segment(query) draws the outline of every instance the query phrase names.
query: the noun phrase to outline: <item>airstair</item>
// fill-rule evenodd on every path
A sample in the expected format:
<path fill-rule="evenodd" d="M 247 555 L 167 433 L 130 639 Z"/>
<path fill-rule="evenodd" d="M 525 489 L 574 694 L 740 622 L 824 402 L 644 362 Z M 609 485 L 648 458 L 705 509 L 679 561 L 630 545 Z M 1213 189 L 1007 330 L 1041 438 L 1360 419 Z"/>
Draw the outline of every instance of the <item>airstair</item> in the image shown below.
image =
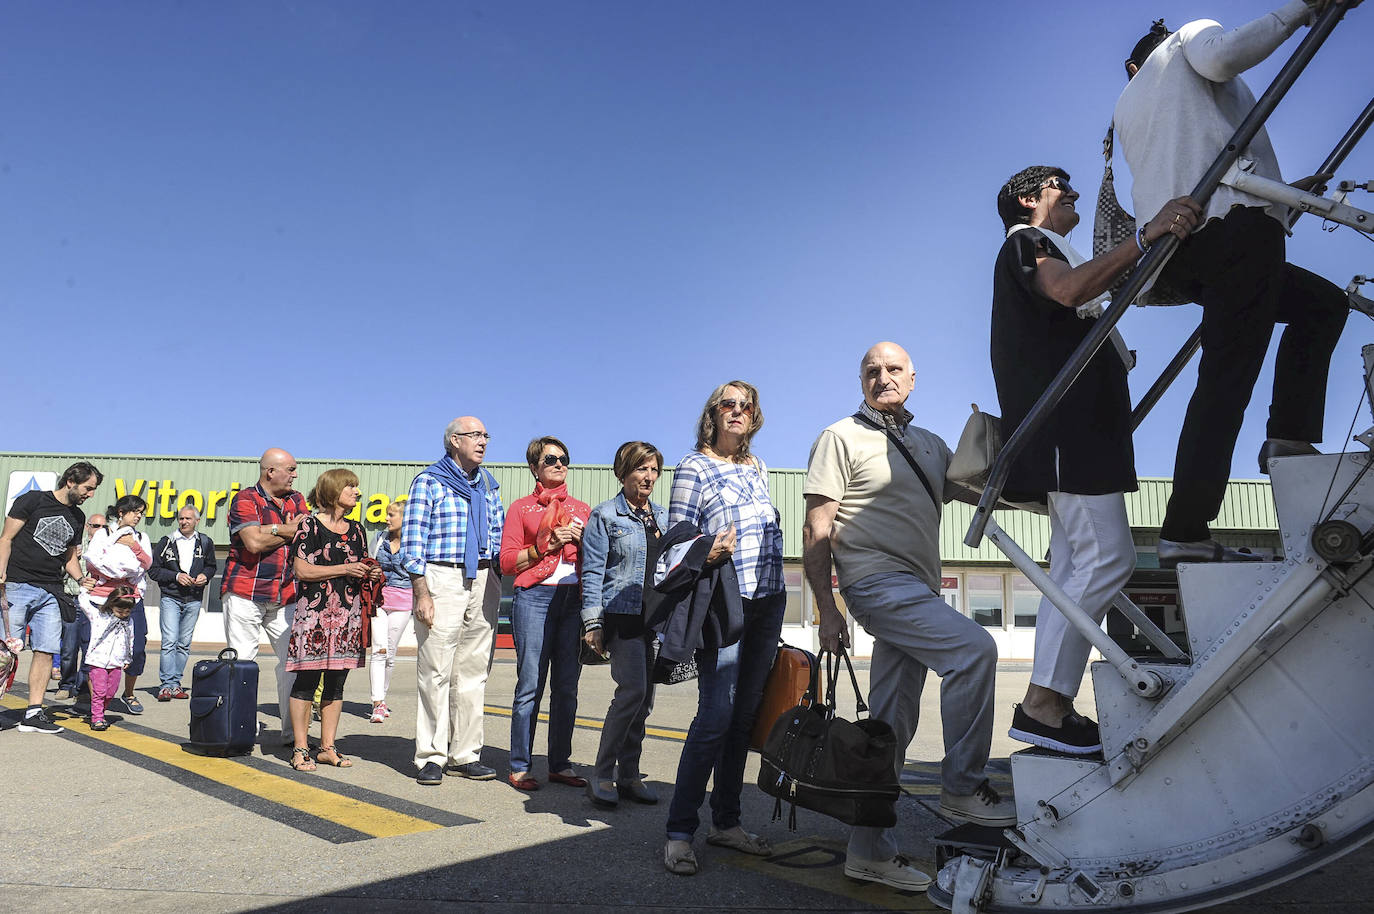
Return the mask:
<path fill-rule="evenodd" d="M 1374 839 L 1374 703 L 1366 698 L 1374 671 L 1374 427 L 1355 438 L 1372 451 L 1278 458 L 1269 462 L 1283 555 L 1253 563 L 1180 564 L 1176 573 L 1187 641 L 1181 649 L 1122 594 L 1114 604 L 1157 650 L 1148 657 L 1129 654 L 1063 593 L 997 524 L 992 514 L 1016 455 L 1128 309 L 1111 307 L 1000 452 L 965 540 L 972 547 L 989 537 L 1104 656 L 1091 670 L 1103 748 L 1101 757 L 1067 756 L 1034 748 L 1012 754 L 1018 825 L 1004 832 L 1001 846 L 956 856 L 942 868 L 928 895 L 955 912 L 1123 911 L 1178 912 L 1225 902 L 1289 880 Z M 1341 182 L 1329 199 L 1249 176 L 1239 156 L 1346 10 L 1333 4 L 1325 11 L 1192 194 L 1202 204 L 1222 182 L 1359 231 L 1374 231 L 1374 216 L 1345 202 L 1352 190 L 1374 190 L 1374 183 Z M 1133 301 L 1164 265 L 1179 242 L 1168 235 L 1141 260 L 1116 297 L 1123 304 Z M 1136 426 L 1197 350 L 1196 332 L 1136 409 Z M 1372 100 L 1318 171 L 1335 171 L 1374 121 Z M 1346 287 L 1352 309 L 1374 316 L 1363 275 Z M 1374 416 L 1374 345 L 1364 347 L 1364 390 Z"/>

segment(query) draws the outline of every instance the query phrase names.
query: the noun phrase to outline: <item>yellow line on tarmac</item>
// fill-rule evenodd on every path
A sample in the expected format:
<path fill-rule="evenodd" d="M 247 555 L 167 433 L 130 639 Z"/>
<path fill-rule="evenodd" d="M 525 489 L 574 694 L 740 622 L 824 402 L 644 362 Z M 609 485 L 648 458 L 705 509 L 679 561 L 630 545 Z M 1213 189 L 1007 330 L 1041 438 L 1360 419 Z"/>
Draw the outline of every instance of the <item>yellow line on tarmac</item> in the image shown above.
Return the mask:
<path fill-rule="evenodd" d="M 687 731 L 674 728 L 668 728 L 647 726 L 646 734 L 657 737 L 679 741 L 686 741 Z M 598 730 L 603 729 L 604 722 L 599 719 L 576 717 L 575 726 Z M 486 714 L 498 716 L 510 717 L 513 711 L 508 707 L 499 707 L 487 705 L 483 708 Z M 538 721 L 547 723 L 549 719 L 548 714 L 541 712 L 538 716 Z"/>
<path fill-rule="evenodd" d="M 183 750 L 179 744 L 114 727 L 102 732 L 82 732 L 81 736 L 107 743 L 184 770 L 232 788 L 374 837 L 389 837 L 439 829 L 441 825 L 252 768 L 229 759 L 191 754 Z M 86 725 L 77 719 L 58 720 L 59 725 L 73 731 Z M 10 708 L 25 708 L 27 703 L 7 696 L 1 703 Z"/>

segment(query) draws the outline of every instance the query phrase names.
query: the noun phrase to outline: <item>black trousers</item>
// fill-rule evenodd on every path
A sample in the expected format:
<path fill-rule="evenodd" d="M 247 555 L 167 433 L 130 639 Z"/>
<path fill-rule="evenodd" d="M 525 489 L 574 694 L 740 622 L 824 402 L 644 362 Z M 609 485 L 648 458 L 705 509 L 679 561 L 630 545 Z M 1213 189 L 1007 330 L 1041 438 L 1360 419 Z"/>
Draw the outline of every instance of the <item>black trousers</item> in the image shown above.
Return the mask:
<path fill-rule="evenodd" d="M 1163 272 L 1170 283 L 1203 306 L 1200 361 L 1197 387 L 1188 405 L 1176 456 L 1173 487 L 1160 537 L 1182 543 L 1209 538 L 1208 523 L 1218 515 L 1224 495 L 1236 441 L 1276 323 L 1286 324 L 1277 353 L 1266 436 L 1313 442 L 1321 441 L 1329 363 L 1349 312 L 1345 292 L 1325 279 L 1285 262 L 1285 233 L 1279 222 L 1259 208 L 1235 207 L 1223 219 L 1210 222 L 1177 250 Z"/>

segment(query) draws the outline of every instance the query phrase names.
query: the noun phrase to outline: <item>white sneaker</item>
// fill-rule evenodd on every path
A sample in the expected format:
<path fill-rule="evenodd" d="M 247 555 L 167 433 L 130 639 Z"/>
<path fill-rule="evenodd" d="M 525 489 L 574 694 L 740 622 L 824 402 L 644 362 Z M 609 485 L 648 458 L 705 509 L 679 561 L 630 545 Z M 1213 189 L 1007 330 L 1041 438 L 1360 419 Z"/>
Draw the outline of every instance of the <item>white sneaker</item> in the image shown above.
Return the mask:
<path fill-rule="evenodd" d="M 851 856 L 847 856 L 844 868 L 844 874 L 852 879 L 881 883 L 897 890 L 915 892 L 925 891 L 933 880 L 929 875 L 913 867 L 907 857 L 897 853 L 890 861 L 871 861 Z"/>
<path fill-rule="evenodd" d="M 1015 803 L 1012 798 L 1003 799 L 985 779 L 977 786 L 972 794 L 967 796 L 955 795 L 942 788 L 939 806 L 939 813 L 950 819 L 995 827 L 1014 827 L 1017 823 Z"/>

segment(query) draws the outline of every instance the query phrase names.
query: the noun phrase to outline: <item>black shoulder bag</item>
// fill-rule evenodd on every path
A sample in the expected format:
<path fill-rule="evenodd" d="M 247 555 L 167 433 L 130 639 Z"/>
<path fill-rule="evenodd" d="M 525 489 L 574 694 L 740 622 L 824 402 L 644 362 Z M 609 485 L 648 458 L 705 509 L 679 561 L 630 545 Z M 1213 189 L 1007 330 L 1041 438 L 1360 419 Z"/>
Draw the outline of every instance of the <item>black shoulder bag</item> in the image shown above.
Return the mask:
<path fill-rule="evenodd" d="M 827 669 L 827 694 L 824 702 L 812 700 L 820 695 L 819 681 L 820 663 L 813 664 L 809 686 L 799 705 L 776 720 L 762 749 L 758 785 L 765 793 L 776 798 L 773 820 L 781 819 L 783 800 L 790 802 L 789 828 L 796 830 L 796 806 L 811 809 L 850 825 L 888 828 L 896 824 L 895 804 L 901 792 L 897 777 L 897 740 L 889 724 L 870 718 L 848 655 L 842 647 L 838 655 L 848 669 L 856 697 L 856 720 L 852 722 L 836 716 L 837 659 L 833 653 L 821 652 Z"/>

